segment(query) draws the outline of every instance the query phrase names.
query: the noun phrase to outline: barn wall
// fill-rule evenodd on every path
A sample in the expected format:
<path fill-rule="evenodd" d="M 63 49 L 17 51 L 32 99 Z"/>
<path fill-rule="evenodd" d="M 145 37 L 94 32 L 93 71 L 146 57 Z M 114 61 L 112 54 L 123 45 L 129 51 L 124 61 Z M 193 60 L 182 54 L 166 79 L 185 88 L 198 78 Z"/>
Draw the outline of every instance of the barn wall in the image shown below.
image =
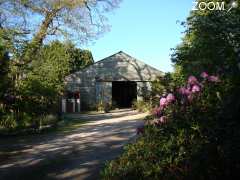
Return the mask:
<path fill-rule="evenodd" d="M 88 110 L 96 108 L 97 104 L 101 102 L 106 103 L 112 103 L 112 82 L 96 82 L 92 83 L 85 83 L 84 86 L 81 84 L 71 84 L 71 86 L 68 86 L 68 90 L 73 92 L 76 91 L 80 91 L 81 107 L 82 110 Z M 149 82 L 137 82 L 137 100 L 143 100 L 143 97 L 151 92 L 151 83 Z"/>
<path fill-rule="evenodd" d="M 80 91 L 81 107 L 82 110 L 87 110 L 94 109 L 96 105 L 96 82 L 94 76 L 90 76 L 92 75 L 88 73 L 83 73 L 72 77 L 72 80 L 67 82 L 66 85 L 66 90 L 72 92 L 76 91 Z"/>
<path fill-rule="evenodd" d="M 70 75 L 71 76 L 66 77 L 66 87 L 68 91 L 80 91 L 81 107 L 83 109 L 88 109 L 95 108 L 97 104 L 100 100 L 111 102 L 112 100 L 112 81 L 133 81 L 137 82 L 138 100 L 143 99 L 142 96 L 151 90 L 150 82 L 156 79 L 156 77 L 164 75 L 163 73 L 150 66 L 149 66 L 142 62 L 137 60 L 126 54 L 122 52 L 116 54 L 94 64 L 88 67 L 83 70 Z"/>
<path fill-rule="evenodd" d="M 143 100 L 144 96 L 146 96 L 150 95 L 151 89 L 151 82 L 137 82 L 137 100 L 140 101 L 138 100 Z"/>
<path fill-rule="evenodd" d="M 102 102 L 105 103 L 110 103 L 111 105 L 112 101 L 112 82 L 96 82 L 96 102 L 97 104 Z"/>
<path fill-rule="evenodd" d="M 96 99 L 95 101 L 96 97 L 95 99 L 96 95 L 95 97 L 96 91 L 95 86 L 90 86 L 86 87 L 82 87 L 80 88 L 80 92 L 81 106 L 82 110 L 88 110 L 95 109 Z"/>

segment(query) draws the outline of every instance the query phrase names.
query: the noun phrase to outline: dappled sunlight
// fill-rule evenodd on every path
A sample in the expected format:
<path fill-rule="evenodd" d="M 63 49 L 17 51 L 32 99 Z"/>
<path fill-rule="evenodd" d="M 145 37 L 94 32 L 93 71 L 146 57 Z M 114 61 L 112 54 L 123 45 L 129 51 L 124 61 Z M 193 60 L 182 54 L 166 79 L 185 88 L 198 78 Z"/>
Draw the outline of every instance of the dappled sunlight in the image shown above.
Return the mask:
<path fill-rule="evenodd" d="M 14 176 L 8 172 L 14 170 L 24 177 L 28 176 L 32 178 L 36 176 L 35 172 L 40 174 L 39 177 L 46 178 L 55 178 L 59 179 L 83 177 L 86 178 L 98 177 L 99 173 L 99 168 L 103 166 L 106 160 L 110 160 L 117 156 L 121 152 L 124 145 L 133 139 L 136 135 L 136 127 L 144 122 L 140 119 L 142 119 L 148 114 L 144 113 L 140 113 L 129 109 L 111 112 L 106 114 L 90 115 L 85 114 L 81 115 L 73 115 L 81 119 L 93 119 L 81 126 L 65 134 L 53 134 L 38 136 L 30 138 L 25 137 L 21 139 L 13 145 L 6 142 L 5 145 L 0 145 L 0 147 L 7 148 L 7 146 L 12 147 L 9 149 L 14 149 L 12 152 L 8 150 L 8 153 L 15 153 L 6 160 L 0 163 L 0 173 L 7 177 L 11 177 Z"/>

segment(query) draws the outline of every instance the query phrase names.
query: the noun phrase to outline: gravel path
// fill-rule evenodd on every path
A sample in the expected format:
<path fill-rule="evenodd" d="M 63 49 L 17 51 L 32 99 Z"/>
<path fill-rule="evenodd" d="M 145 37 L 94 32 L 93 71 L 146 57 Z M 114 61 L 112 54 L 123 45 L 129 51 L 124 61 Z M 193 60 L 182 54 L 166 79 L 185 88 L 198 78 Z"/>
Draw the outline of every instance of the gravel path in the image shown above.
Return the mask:
<path fill-rule="evenodd" d="M 136 137 L 136 127 L 144 123 L 142 120 L 147 114 L 138 112 L 127 109 L 112 112 L 107 114 L 87 115 L 73 115 L 73 117 L 91 121 L 68 133 L 53 133 L 28 137 L 0 139 L 0 153 L 9 152 L 7 153 L 12 155 L 4 161 L 0 161 L 0 179 L 9 180 L 19 179 L 23 180 L 30 179 L 93 179 L 99 179 L 99 172 L 107 161 L 116 158 L 122 151 L 124 145 Z"/>

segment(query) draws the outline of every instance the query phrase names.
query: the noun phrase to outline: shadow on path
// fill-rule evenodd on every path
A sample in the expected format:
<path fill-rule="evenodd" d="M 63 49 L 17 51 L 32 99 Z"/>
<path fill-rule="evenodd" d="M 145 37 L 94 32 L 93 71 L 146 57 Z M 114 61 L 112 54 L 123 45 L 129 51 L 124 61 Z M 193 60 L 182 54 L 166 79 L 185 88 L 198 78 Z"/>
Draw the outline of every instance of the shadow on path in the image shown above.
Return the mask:
<path fill-rule="evenodd" d="M 71 179 L 99 179 L 99 171 L 103 168 L 106 161 L 116 158 L 122 151 L 124 145 L 135 138 L 136 134 L 136 127 L 143 123 L 142 119 L 144 118 L 146 114 L 140 114 L 135 111 L 126 110 L 126 112 L 123 111 L 106 114 L 96 115 L 79 115 L 79 118 L 94 116 L 94 120 L 85 124 L 81 127 L 63 135 L 59 134 L 55 135 L 54 134 L 34 136 L 32 137 L 24 137 L 14 142 L 14 140 L 8 139 L 1 141 L 0 148 L 0 152 L 3 152 L 9 149 L 8 153 L 13 154 L 6 161 L 0 162 L 0 179 Z"/>

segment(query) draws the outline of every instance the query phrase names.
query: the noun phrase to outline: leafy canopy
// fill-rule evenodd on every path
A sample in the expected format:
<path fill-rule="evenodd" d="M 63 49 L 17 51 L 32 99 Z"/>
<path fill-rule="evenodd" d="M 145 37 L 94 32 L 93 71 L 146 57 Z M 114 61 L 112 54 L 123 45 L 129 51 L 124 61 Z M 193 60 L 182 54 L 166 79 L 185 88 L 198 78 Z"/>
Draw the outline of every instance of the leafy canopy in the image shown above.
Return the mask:
<path fill-rule="evenodd" d="M 120 2 L 120 0 L 50 0 L 0 0 L 0 27 L 4 28 L 4 29 L 13 31 L 16 35 L 27 34 L 26 38 L 28 39 L 33 37 L 37 39 L 43 36 L 52 35 L 61 35 L 70 37 L 75 40 L 80 40 L 85 41 L 89 38 L 94 38 L 107 30 L 106 17 L 103 15 L 107 12 L 117 7 Z"/>
<path fill-rule="evenodd" d="M 230 12 L 224 11 L 192 11 L 186 22 L 184 24 L 186 27 L 185 36 L 182 43 L 176 48 L 172 56 L 172 61 L 177 65 L 181 66 L 184 73 L 188 75 L 191 74 L 198 74 L 203 71 L 206 71 L 210 73 L 217 73 L 222 74 L 224 73 L 233 76 L 239 73 L 240 53 L 240 8 L 233 8 Z M 223 1 L 229 6 L 230 1 Z M 201 0 L 201 2 L 209 2 L 206 0 Z M 238 4 L 240 4 L 240 1 L 238 0 Z"/>

